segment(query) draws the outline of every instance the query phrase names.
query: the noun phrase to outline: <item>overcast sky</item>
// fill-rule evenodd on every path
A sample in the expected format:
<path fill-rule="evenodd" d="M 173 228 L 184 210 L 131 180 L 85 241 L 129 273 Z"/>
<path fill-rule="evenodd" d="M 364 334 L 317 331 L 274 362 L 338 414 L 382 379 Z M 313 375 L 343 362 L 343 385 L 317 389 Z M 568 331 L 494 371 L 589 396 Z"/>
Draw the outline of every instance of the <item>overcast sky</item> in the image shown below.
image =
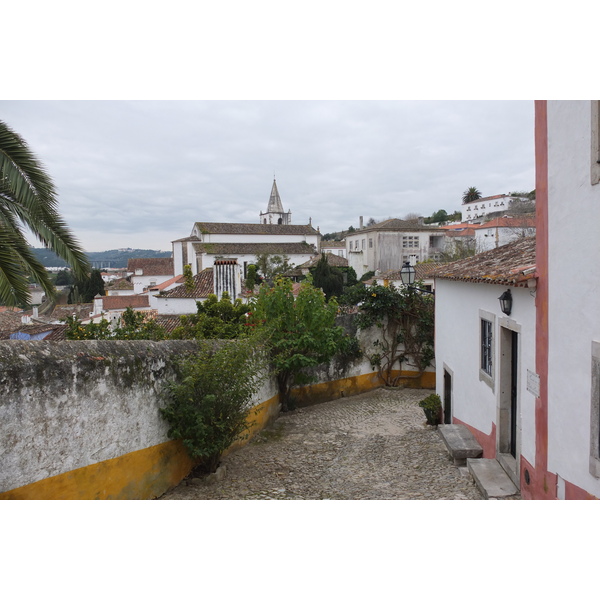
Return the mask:
<path fill-rule="evenodd" d="M 292 210 L 292 224 L 313 223 L 323 234 L 358 225 L 359 217 L 381 219 L 416 213 L 427 216 L 442 208 L 449 212 L 460 209 L 462 192 L 475 185 L 484 196 L 534 189 L 533 101 L 40 101 L 0 101 L 0 119 L 22 135 L 47 169 L 59 191 L 60 212 L 87 252 L 126 247 L 171 251 L 171 241 L 189 235 L 195 221 L 259 223 L 259 212 L 266 210 L 274 175 L 285 211 Z"/>

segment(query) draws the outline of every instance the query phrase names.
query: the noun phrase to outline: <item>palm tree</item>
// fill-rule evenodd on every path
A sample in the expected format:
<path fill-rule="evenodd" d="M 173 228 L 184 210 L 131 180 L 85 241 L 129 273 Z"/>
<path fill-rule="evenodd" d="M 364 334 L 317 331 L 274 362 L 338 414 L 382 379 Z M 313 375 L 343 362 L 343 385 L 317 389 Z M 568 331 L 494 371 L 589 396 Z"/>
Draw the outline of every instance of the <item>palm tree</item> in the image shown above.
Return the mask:
<path fill-rule="evenodd" d="M 53 182 L 24 140 L 0 120 L 0 302 L 10 305 L 29 304 L 28 278 L 31 277 L 41 285 L 48 298 L 55 298 L 56 291 L 45 268 L 36 258 L 25 238 L 23 226 L 27 227 L 44 246 L 52 250 L 61 258 L 68 262 L 76 276 L 82 277 L 89 274 L 90 268 L 85 254 L 57 211 L 57 197 Z"/>
<path fill-rule="evenodd" d="M 479 200 L 482 196 L 478 189 L 475 187 L 469 187 L 463 194 L 462 200 L 463 204 L 469 202 Z"/>

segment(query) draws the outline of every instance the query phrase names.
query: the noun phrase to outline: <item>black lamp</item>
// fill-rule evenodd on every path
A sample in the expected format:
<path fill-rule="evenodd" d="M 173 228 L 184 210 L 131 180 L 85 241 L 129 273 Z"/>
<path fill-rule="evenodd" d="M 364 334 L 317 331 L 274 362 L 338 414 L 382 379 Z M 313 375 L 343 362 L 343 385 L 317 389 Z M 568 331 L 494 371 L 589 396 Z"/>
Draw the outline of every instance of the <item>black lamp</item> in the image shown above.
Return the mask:
<path fill-rule="evenodd" d="M 400 276 L 403 284 L 406 286 L 410 286 L 414 283 L 415 279 L 416 271 L 413 266 L 412 267 L 408 261 L 404 263 L 404 264 L 400 272 Z"/>
<path fill-rule="evenodd" d="M 500 303 L 501 311 L 507 315 L 511 315 L 512 305 L 512 295 L 510 290 L 507 290 L 498 298 Z"/>

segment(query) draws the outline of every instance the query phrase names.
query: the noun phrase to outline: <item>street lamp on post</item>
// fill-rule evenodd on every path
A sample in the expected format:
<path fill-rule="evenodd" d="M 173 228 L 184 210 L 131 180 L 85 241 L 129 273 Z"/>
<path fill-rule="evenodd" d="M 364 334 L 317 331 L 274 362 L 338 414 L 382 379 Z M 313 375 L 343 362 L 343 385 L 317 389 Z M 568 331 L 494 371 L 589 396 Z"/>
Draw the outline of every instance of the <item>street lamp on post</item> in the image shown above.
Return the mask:
<path fill-rule="evenodd" d="M 406 287 L 413 290 L 434 295 L 435 293 L 434 291 L 413 287 L 416 275 L 416 271 L 414 267 L 407 261 L 403 265 L 403 266 L 400 272 L 400 277 L 403 284 Z"/>

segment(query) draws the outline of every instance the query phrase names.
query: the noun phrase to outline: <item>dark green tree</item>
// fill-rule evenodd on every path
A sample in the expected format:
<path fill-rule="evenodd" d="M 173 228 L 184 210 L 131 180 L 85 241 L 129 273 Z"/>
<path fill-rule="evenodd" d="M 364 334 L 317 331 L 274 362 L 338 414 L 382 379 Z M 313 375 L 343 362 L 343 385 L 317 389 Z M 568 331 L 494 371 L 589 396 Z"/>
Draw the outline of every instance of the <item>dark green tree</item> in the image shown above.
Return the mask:
<path fill-rule="evenodd" d="M 71 289 L 68 301 L 70 303 L 86 303 L 93 302 L 94 297 L 99 294 L 101 296 L 105 294 L 104 283 L 100 270 L 96 269 L 92 269 L 90 277 L 77 277 Z"/>
<path fill-rule="evenodd" d="M 343 292 L 344 285 L 343 280 L 343 274 L 336 268 L 329 265 L 326 254 L 324 252 L 312 271 L 313 281 L 314 286 L 323 290 L 328 301 L 333 297 L 339 297 Z"/>
<path fill-rule="evenodd" d="M 89 269 L 89 263 L 83 251 L 58 212 L 57 194 L 53 182 L 24 140 L 5 123 L 0 120 L 0 301 L 10 305 L 30 304 L 28 278 L 31 277 L 40 284 L 48 298 L 55 298 L 56 292 L 48 273 L 34 254 L 27 241 L 22 226 L 30 230 L 41 243 L 67 262 L 78 276 L 85 277 Z"/>

